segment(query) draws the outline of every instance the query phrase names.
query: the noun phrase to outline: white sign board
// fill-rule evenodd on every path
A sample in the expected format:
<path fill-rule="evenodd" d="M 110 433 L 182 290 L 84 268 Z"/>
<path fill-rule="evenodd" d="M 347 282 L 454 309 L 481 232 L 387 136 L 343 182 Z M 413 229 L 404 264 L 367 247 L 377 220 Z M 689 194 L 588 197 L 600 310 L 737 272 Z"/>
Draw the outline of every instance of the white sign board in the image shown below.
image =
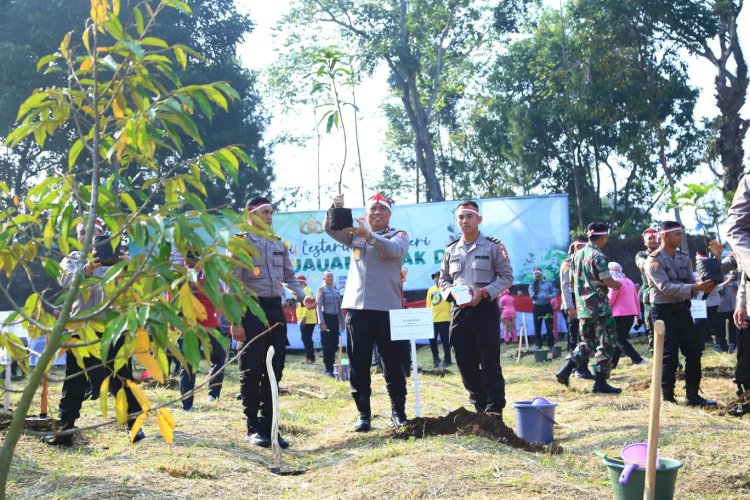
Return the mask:
<path fill-rule="evenodd" d="M 691 300 L 691 308 L 690 310 L 692 319 L 707 319 L 707 305 L 706 300 L 699 299 L 695 300 Z"/>
<path fill-rule="evenodd" d="M 391 341 L 430 339 L 434 337 L 434 332 L 432 318 L 432 311 L 428 308 L 409 308 L 411 309 L 390 310 Z"/>

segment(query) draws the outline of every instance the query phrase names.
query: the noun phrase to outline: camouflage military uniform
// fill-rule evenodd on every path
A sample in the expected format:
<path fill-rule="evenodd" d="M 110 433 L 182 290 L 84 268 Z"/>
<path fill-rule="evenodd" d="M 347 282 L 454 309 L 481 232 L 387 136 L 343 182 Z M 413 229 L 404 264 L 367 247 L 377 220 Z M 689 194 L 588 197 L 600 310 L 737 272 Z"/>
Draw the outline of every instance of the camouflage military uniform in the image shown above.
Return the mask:
<path fill-rule="evenodd" d="M 595 363 L 592 367 L 592 373 L 603 373 L 608 378 L 611 368 L 611 360 L 615 350 L 616 342 L 616 332 L 615 325 L 608 299 L 608 290 L 602 281 L 611 277 L 608 268 L 608 263 L 606 257 L 597 246 L 590 242 L 573 257 L 573 265 L 574 291 L 577 311 L 580 323 L 580 341 L 576 348 L 568 355 L 568 359 L 572 359 L 579 367 L 584 365 L 595 349 Z"/>
<path fill-rule="evenodd" d="M 645 250 L 640 250 L 635 257 L 635 262 L 641 274 L 641 287 L 639 291 L 639 299 L 643 306 L 643 319 L 650 347 L 653 346 L 653 324 L 650 317 L 651 302 L 649 296 L 649 287 L 645 267 L 646 261 L 649 256 L 649 251 Z"/>

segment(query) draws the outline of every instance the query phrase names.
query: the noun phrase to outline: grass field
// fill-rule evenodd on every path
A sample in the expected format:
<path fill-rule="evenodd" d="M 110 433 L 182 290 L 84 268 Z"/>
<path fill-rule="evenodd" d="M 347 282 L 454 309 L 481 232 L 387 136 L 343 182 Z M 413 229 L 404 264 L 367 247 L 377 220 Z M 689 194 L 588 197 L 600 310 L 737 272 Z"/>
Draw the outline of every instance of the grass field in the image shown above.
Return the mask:
<path fill-rule="evenodd" d="M 29 436 L 21 437 L 14 462 L 9 493 L 14 498 L 235 498 L 252 496 L 380 498 L 393 497 L 611 498 L 611 489 L 604 465 L 592 454 L 595 449 L 619 451 L 625 444 L 646 441 L 649 391 L 632 387 L 650 377 L 650 367 L 632 367 L 626 358 L 612 375 L 611 384 L 625 388 L 621 396 L 603 396 L 590 393 L 590 382 L 572 378 L 570 390 L 556 383 L 552 376 L 559 363 L 535 363 L 531 355 L 517 363 L 506 346 L 501 358 L 507 386 L 506 424 L 516 425 L 512 402 L 543 396 L 557 403 L 555 441 L 565 449 L 561 454 L 529 453 L 482 438 L 447 436 L 402 440 L 389 438 L 389 405 L 381 375 L 373 376 L 373 432 L 358 435 L 352 431 L 356 413 L 346 385 L 322 376 L 322 365 L 304 365 L 302 356 L 289 354 L 282 384 L 292 392 L 281 397 L 282 432 L 292 445 L 283 455 L 284 467 L 306 471 L 298 476 L 276 476 L 269 471 L 271 452 L 247 444 L 240 402 L 234 399 L 239 384 L 235 365 L 229 371 L 220 403 L 205 403 L 205 392 L 196 397 L 197 412 L 187 413 L 173 409 L 178 424 L 173 445 L 164 444 L 153 421 L 145 424 L 146 440 L 130 446 L 124 430 L 111 426 L 85 432 L 71 449 L 54 449 Z M 750 417 L 740 419 L 664 402 L 661 411 L 661 455 L 685 462 L 678 476 L 676 498 L 750 498 Z M 469 403 L 456 369 L 447 377 L 419 376 L 423 416 L 439 416 Z M 706 395 L 727 403 L 735 398 L 731 379 L 704 375 L 702 387 Z M 702 361 L 704 368 L 733 366 L 735 357 L 707 350 Z M 89 425 L 101 421 L 97 402 L 87 401 L 78 425 Z M 154 402 L 173 399 L 177 390 L 160 388 L 147 390 Z M 419 365 L 431 368 L 429 349 L 419 350 Z M 52 383 L 50 401 L 55 411 L 61 383 Z M 415 415 L 410 378 L 407 416 Z M 684 400 L 683 382 L 678 382 L 678 401 Z M 324 395 L 325 399 L 310 396 L 308 392 Z M 60 379 L 62 371 L 51 376 Z"/>

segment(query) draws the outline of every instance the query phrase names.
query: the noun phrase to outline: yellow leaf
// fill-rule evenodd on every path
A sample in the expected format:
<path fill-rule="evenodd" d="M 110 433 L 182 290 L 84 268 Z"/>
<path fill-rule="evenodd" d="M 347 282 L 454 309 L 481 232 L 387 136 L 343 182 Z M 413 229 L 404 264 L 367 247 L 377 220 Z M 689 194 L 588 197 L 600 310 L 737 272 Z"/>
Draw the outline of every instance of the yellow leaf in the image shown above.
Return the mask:
<path fill-rule="evenodd" d="M 115 118 L 120 119 L 124 117 L 125 113 L 126 106 L 126 102 L 124 96 L 119 92 L 115 97 L 112 104 L 113 113 Z"/>
<path fill-rule="evenodd" d="M 63 57 L 67 59 L 69 54 L 70 33 L 66 33 L 68 34 L 65 34 L 61 43 L 59 47 L 61 53 Z"/>
<path fill-rule="evenodd" d="M 91 0 L 91 8 L 90 15 L 94 23 L 97 27 L 101 31 L 100 25 L 107 19 L 107 13 L 109 6 L 107 0 Z"/>
<path fill-rule="evenodd" d="M 156 354 L 156 358 L 158 362 L 163 374 L 168 373 L 169 363 L 168 359 L 164 350 L 162 349 L 157 349 Z"/>
<path fill-rule="evenodd" d="M 43 239 L 45 247 L 49 249 L 52 245 L 54 237 L 54 229 L 53 218 L 49 218 L 44 228 L 43 233 Z"/>
<path fill-rule="evenodd" d="M 191 323 L 196 323 L 196 320 L 204 320 L 208 317 L 204 306 L 193 294 L 189 286 L 186 282 L 181 288 L 180 292 L 179 303 L 184 317 Z"/>
<path fill-rule="evenodd" d="M 104 379 L 101 385 L 100 390 L 100 407 L 102 414 L 103 418 L 107 418 L 108 409 L 107 406 L 107 402 L 109 386 L 110 377 L 109 376 Z"/>
<path fill-rule="evenodd" d="M 136 356 L 137 359 L 152 376 L 160 383 L 164 383 L 164 377 L 162 369 L 159 363 L 148 353 L 137 353 Z"/>
<path fill-rule="evenodd" d="M 136 418 L 130 431 L 130 440 L 132 444 L 135 439 L 136 435 L 141 428 L 147 417 L 147 412 L 143 412 Z"/>
<path fill-rule="evenodd" d="M 169 443 L 173 443 L 173 427 L 171 427 L 169 423 L 161 412 L 157 416 L 157 421 L 159 428 L 160 432 L 164 438 L 165 442 Z"/>
<path fill-rule="evenodd" d="M 116 395 L 116 419 L 120 425 L 125 425 L 127 422 L 128 408 L 127 397 L 124 388 L 120 388 Z"/>
<path fill-rule="evenodd" d="M 88 57 L 81 62 L 80 69 L 81 71 L 85 71 L 91 69 L 93 66 L 93 59 L 89 57 Z"/>
<path fill-rule="evenodd" d="M 173 416 L 167 408 L 163 407 L 159 409 L 159 414 L 163 416 L 168 424 L 174 429 L 176 426 L 176 422 Z"/>
<path fill-rule="evenodd" d="M 143 412 L 151 408 L 151 404 L 148 398 L 144 392 L 131 380 L 126 380 L 127 385 L 140 405 Z"/>
<path fill-rule="evenodd" d="M 149 339 L 148 332 L 143 328 L 138 328 L 136 332 L 135 343 L 135 352 L 136 354 L 149 352 Z"/>

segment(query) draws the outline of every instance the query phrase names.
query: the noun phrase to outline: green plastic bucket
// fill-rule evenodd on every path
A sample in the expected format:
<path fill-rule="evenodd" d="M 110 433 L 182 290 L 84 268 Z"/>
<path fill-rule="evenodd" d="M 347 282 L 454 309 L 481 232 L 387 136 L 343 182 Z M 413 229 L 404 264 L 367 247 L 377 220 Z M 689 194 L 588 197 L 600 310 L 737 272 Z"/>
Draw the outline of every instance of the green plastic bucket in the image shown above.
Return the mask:
<path fill-rule="evenodd" d="M 550 351 L 546 349 L 539 349 L 535 351 L 534 350 L 534 354 L 535 362 L 544 362 L 548 360 L 549 354 Z"/>
<path fill-rule="evenodd" d="M 602 462 L 608 467 L 608 474 L 612 487 L 615 500 L 639 500 L 643 498 L 645 487 L 645 468 L 639 467 L 632 471 L 627 484 L 621 485 L 619 481 L 625 464 L 611 461 L 605 458 Z M 655 500 L 671 500 L 674 496 L 678 470 L 684 465 L 680 461 L 668 458 L 660 458 L 656 473 Z"/>

